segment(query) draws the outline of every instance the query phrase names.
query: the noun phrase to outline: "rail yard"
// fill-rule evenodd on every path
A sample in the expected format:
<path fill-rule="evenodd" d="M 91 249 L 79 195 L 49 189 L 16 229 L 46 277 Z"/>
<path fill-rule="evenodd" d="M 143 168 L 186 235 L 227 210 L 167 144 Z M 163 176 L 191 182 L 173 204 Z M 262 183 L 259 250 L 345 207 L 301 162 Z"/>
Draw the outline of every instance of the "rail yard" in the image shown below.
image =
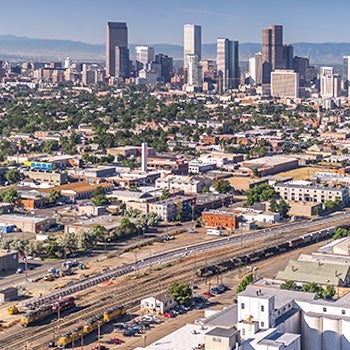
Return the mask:
<path fill-rule="evenodd" d="M 240 269 L 244 266 L 275 255 L 329 238 L 334 230 L 334 226 L 329 224 L 314 222 L 308 229 L 290 230 L 278 235 L 272 232 L 268 236 L 250 240 L 246 238 L 244 244 L 239 240 L 235 242 L 206 251 L 192 252 L 189 247 L 183 248 L 182 254 L 167 263 L 163 262 L 156 266 L 153 260 L 151 265 L 145 264 L 146 259 L 141 259 L 136 270 L 134 264 L 119 267 L 118 272 L 113 271 L 93 277 L 93 281 L 83 282 L 89 284 L 83 288 L 74 290 L 74 286 L 62 289 L 58 298 L 49 294 L 39 300 L 35 299 L 25 303 L 25 306 L 35 308 L 26 314 L 12 316 L 21 321 L 0 333 L 0 345 L 2 349 L 26 348 L 31 349 L 47 349 L 50 344 L 63 347 L 86 344 L 89 350 L 96 338 L 96 329 L 126 313 L 134 313 L 142 298 L 164 290 L 173 281 L 180 281 L 198 285 L 211 275 L 218 275 L 233 269 Z M 350 222 L 347 217 L 341 217 L 336 220 L 338 225 Z M 39 312 L 40 317 L 30 316 Z M 41 315 L 38 310 L 45 309 Z"/>

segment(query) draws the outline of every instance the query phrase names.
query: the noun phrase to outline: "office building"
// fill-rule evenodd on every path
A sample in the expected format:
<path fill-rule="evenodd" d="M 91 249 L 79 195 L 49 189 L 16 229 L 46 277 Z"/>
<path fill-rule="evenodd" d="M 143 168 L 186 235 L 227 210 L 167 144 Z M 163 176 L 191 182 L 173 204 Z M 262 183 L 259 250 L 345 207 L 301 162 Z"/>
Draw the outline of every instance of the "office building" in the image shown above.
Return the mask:
<path fill-rule="evenodd" d="M 184 27 L 184 62 L 183 66 L 185 69 L 188 68 L 188 55 L 194 55 L 198 56 L 199 61 L 201 58 L 201 46 L 202 42 L 201 35 L 201 26 L 192 24 L 185 24 Z"/>
<path fill-rule="evenodd" d="M 350 56 L 344 56 L 343 59 L 343 87 L 346 91 L 346 95 L 349 96 L 349 93 L 348 93 L 350 85 L 349 83 L 350 81 Z"/>
<path fill-rule="evenodd" d="M 285 62 L 283 56 L 284 47 L 283 46 L 283 25 L 270 25 L 267 29 L 263 29 L 262 34 L 262 48 L 263 62 L 267 62 L 271 63 L 272 70 L 279 69 L 285 69 Z"/>
<path fill-rule="evenodd" d="M 154 49 L 153 47 L 145 46 L 136 46 L 135 48 L 136 66 L 136 70 L 143 69 L 148 62 L 153 62 L 154 60 Z"/>
<path fill-rule="evenodd" d="M 155 62 L 159 64 L 160 64 L 161 70 L 161 75 L 163 78 L 164 82 L 170 82 L 170 79 L 173 75 L 173 58 L 168 56 L 164 54 L 157 54 L 155 57 Z"/>
<path fill-rule="evenodd" d="M 129 61 L 128 40 L 128 32 L 126 23 L 120 22 L 107 22 L 106 29 L 106 75 L 109 76 L 120 77 L 118 76 L 125 77 L 120 75 L 121 73 L 125 73 L 126 60 Z M 129 67 L 129 62 L 127 64 Z"/>
<path fill-rule="evenodd" d="M 188 70 L 187 75 L 188 73 L 187 80 L 187 86 L 194 88 L 192 89 L 194 90 L 202 87 L 202 79 L 201 68 L 199 58 L 197 55 L 187 55 L 188 63 Z"/>
<path fill-rule="evenodd" d="M 126 48 L 120 47 L 116 47 L 115 50 L 115 77 L 124 78 L 125 78 L 129 77 L 130 73 L 130 69 L 129 50 Z"/>
<path fill-rule="evenodd" d="M 334 74 L 333 71 L 333 67 L 321 67 L 320 70 L 320 94 L 322 98 L 334 98 L 339 96 L 340 90 L 340 78 L 338 74 Z"/>
<path fill-rule="evenodd" d="M 293 63 L 294 51 L 294 47 L 291 45 L 284 45 L 283 48 L 283 52 L 284 68 L 288 70 L 293 69 Z"/>
<path fill-rule="evenodd" d="M 271 96 L 275 97 L 290 98 L 299 98 L 299 74 L 291 70 L 277 70 L 271 73 Z"/>
<path fill-rule="evenodd" d="M 310 66 L 309 63 L 309 59 L 305 57 L 301 57 L 295 56 L 293 59 L 293 70 L 298 73 L 299 73 L 299 80 L 300 86 L 304 86 L 306 78 L 307 71 Z"/>
<path fill-rule="evenodd" d="M 261 54 L 260 52 L 255 54 L 255 56 L 249 59 L 249 73 L 250 81 L 252 85 L 261 85 L 262 83 L 262 71 L 263 67 L 262 62 L 263 64 L 262 57 L 262 52 Z"/>
<path fill-rule="evenodd" d="M 218 92 L 224 92 L 230 89 L 235 89 L 239 87 L 240 78 L 239 69 L 239 46 L 238 41 L 232 41 L 226 38 L 217 38 L 217 60 L 218 82 Z"/>

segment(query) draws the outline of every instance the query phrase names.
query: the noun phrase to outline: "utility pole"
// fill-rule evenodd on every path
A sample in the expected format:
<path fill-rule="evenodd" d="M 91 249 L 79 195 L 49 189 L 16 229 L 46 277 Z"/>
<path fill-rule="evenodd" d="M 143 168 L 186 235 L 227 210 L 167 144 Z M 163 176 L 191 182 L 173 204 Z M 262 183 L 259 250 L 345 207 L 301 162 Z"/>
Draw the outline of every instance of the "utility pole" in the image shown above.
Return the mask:
<path fill-rule="evenodd" d="M 81 336 L 80 340 L 81 346 L 81 350 L 85 349 L 84 348 L 84 336 L 83 329 L 84 325 L 82 323 Z"/>
<path fill-rule="evenodd" d="M 100 342 L 101 328 L 101 321 L 98 321 L 98 349 L 100 349 Z"/>

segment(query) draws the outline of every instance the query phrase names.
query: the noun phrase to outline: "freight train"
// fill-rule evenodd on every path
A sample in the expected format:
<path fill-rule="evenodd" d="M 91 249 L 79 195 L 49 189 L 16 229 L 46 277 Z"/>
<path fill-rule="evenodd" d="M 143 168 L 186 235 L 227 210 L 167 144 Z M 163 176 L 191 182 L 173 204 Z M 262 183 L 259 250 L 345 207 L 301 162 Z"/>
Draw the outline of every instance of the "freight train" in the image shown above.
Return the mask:
<path fill-rule="evenodd" d="M 74 308 L 76 306 L 74 297 L 67 297 L 60 300 L 52 304 L 43 305 L 37 309 L 28 312 L 21 318 L 20 323 L 23 327 L 26 327 L 32 325 L 37 322 L 41 321 L 53 315 L 57 315 L 61 312 Z"/>
<path fill-rule="evenodd" d="M 287 251 L 309 245 L 329 238 L 334 234 L 336 227 L 329 227 L 331 228 L 324 229 L 300 236 L 273 246 L 264 248 L 253 252 L 252 253 L 240 255 L 214 265 L 203 267 L 198 269 L 196 273 L 198 277 L 207 277 L 233 269 L 237 267 L 264 259 L 274 255 L 280 254 Z"/>
<path fill-rule="evenodd" d="M 74 344 L 75 340 L 79 340 L 86 335 L 92 332 L 100 326 L 113 320 L 120 316 L 125 315 L 126 311 L 125 307 L 121 306 L 116 306 L 109 309 L 103 313 L 99 313 L 92 317 L 88 320 L 81 323 L 81 324 L 70 331 L 61 335 L 58 340 L 57 344 L 59 348 L 64 348 L 71 344 Z"/>

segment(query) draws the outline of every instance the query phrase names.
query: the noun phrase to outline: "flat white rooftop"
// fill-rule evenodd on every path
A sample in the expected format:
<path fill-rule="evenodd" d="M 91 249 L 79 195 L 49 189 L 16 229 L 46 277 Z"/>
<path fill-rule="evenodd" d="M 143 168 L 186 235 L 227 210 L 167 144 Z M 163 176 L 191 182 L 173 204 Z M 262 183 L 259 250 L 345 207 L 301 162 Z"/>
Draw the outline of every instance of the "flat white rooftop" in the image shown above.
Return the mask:
<path fill-rule="evenodd" d="M 190 324 L 188 324 L 183 327 L 160 339 L 144 348 L 140 347 L 135 348 L 134 350 L 187 350 L 192 349 L 196 347 L 200 344 L 204 344 L 205 340 L 205 334 L 210 331 L 216 327 L 212 327 Z"/>

